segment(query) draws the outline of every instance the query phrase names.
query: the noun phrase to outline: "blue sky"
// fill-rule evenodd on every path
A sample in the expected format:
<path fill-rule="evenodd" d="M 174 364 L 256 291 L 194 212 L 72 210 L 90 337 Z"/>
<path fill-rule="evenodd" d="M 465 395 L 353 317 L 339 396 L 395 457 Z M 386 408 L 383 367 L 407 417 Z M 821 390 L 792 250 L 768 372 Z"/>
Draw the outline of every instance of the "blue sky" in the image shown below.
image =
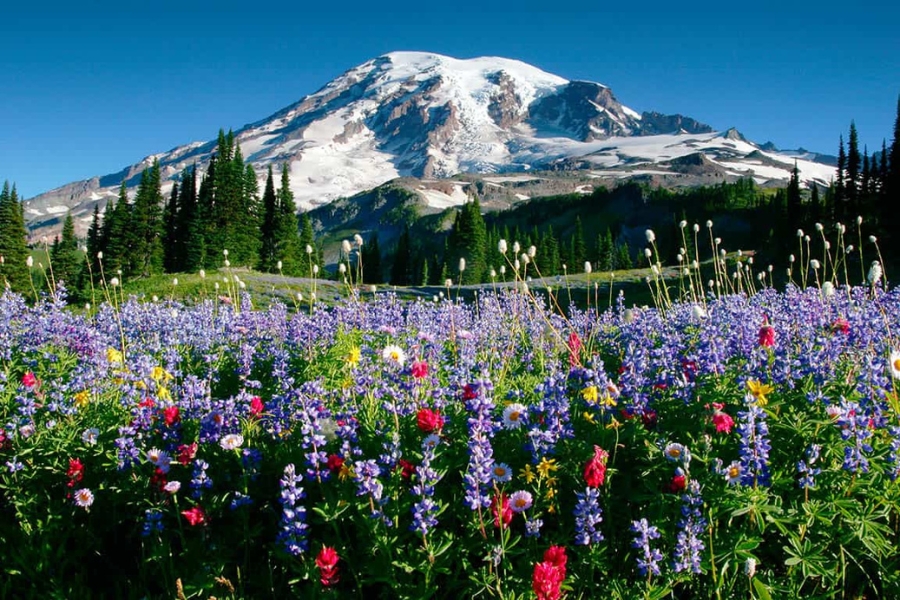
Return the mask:
<path fill-rule="evenodd" d="M 552 2 L 318 2 L 316 8 L 304 8 L 305 2 L 172 2 L 132 3 L 83 0 L 79 2 L 17 2 L 0 20 L 0 178 L 14 181 L 26 198 L 69 182 L 114 172 L 149 155 L 192 141 L 214 138 L 219 128 L 237 128 L 266 117 L 314 91 L 345 70 L 390 50 L 432 51 L 460 58 L 494 55 L 522 60 L 568 79 L 588 79 L 609 85 L 620 101 L 635 109 L 686 114 L 721 130 L 734 126 L 754 141 L 835 154 L 838 137 L 854 118 L 862 141 L 871 149 L 892 133 L 900 84 L 900 9 L 892 2 L 864 3 L 792 1 L 770 2 Z"/>

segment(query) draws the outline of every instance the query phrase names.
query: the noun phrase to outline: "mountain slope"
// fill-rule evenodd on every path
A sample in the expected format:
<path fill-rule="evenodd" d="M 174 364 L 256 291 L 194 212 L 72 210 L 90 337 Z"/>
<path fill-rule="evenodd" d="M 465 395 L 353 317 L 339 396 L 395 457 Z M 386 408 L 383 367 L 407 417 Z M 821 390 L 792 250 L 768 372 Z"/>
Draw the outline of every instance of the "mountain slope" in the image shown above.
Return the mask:
<path fill-rule="evenodd" d="M 786 181 L 796 158 L 761 150 L 732 129 L 722 134 L 689 117 L 648 112 L 640 114 L 620 103 L 609 88 L 597 83 L 567 80 L 518 61 L 493 57 L 462 60 L 429 53 L 396 52 L 373 59 L 342 74 L 316 92 L 269 117 L 241 128 L 235 134 L 244 156 L 262 176 L 268 165 L 290 164 L 292 186 L 299 207 L 307 209 L 372 188 L 397 177 L 444 178 L 460 173 L 494 174 L 549 169 L 593 169 L 604 177 L 629 177 L 638 171 L 671 170 L 664 162 L 701 152 L 709 161 L 707 168 L 726 178 L 752 176 L 762 183 L 772 180 Z M 86 229 L 94 204 L 104 204 L 124 179 L 131 187 L 138 183 L 142 169 L 158 159 L 168 186 L 182 170 L 196 163 L 202 171 L 215 149 L 215 141 L 191 143 L 147 158 L 116 173 L 66 185 L 26 201 L 26 216 L 33 231 L 52 231 L 68 209 L 72 209 L 80 233 Z M 833 168 L 800 158 L 796 159 L 803 179 L 826 184 L 833 175 Z M 466 196 L 459 193 L 451 202 L 461 202 Z"/>

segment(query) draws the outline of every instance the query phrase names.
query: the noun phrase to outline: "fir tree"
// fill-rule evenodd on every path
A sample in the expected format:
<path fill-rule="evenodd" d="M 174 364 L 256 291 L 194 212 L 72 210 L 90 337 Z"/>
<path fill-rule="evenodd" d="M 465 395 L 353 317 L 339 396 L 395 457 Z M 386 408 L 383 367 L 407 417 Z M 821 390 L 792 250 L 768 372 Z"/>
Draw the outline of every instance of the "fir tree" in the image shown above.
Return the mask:
<path fill-rule="evenodd" d="M 278 202 L 274 186 L 273 174 L 271 164 L 268 168 L 267 178 L 262 199 L 263 213 L 260 235 L 261 235 L 260 254 L 258 264 L 259 270 L 266 272 L 275 272 L 277 263 L 276 246 L 277 224 L 279 219 L 278 210 Z"/>
<path fill-rule="evenodd" d="M 0 256 L 2 260 L 0 264 L 0 285 L 8 286 L 14 291 L 24 294 L 30 290 L 31 282 L 31 274 L 26 262 L 29 254 L 26 244 L 27 231 L 25 227 L 23 209 L 19 201 L 15 186 L 11 188 L 8 182 L 4 182 L 3 188 L 0 192 Z"/>
<path fill-rule="evenodd" d="M 130 248 L 127 274 L 146 276 L 161 273 L 163 269 L 162 220 L 162 197 L 160 189 L 160 168 L 157 160 L 153 165 L 143 173 L 132 211 L 129 230 L 132 243 Z"/>
<path fill-rule="evenodd" d="M 841 134 L 840 138 L 836 174 L 837 178 L 835 182 L 833 198 L 833 218 L 838 221 L 843 221 L 848 213 L 846 209 L 846 191 L 845 186 L 847 158 L 844 146 L 843 136 Z"/>
<path fill-rule="evenodd" d="M 788 185 L 786 202 L 787 206 L 787 213 L 788 231 L 794 231 L 800 227 L 802 218 L 802 213 L 801 198 L 799 176 L 799 170 L 796 162 L 792 170 L 790 180 Z"/>
<path fill-rule="evenodd" d="M 176 181 L 172 188 L 168 202 L 166 204 L 163 215 L 163 244 L 164 258 L 163 262 L 165 271 L 170 273 L 179 271 L 179 258 L 178 254 L 179 246 L 179 234 L 177 226 L 178 212 L 179 185 Z"/>
<path fill-rule="evenodd" d="M 623 242 L 618 248 L 615 263 L 615 269 L 620 270 L 632 269 L 633 265 L 630 254 L 630 250 L 628 246 L 627 242 Z"/>
<path fill-rule="evenodd" d="M 607 228 L 605 234 L 599 235 L 597 240 L 596 269 L 599 271 L 605 271 L 614 270 L 617 266 L 617 259 L 611 231 Z"/>
<path fill-rule="evenodd" d="M 859 201 L 861 189 L 861 157 L 858 146 L 859 144 L 857 131 L 855 126 L 855 122 L 851 121 L 848 144 L 847 161 L 847 174 L 845 183 L 845 187 L 848 212 L 846 216 L 851 217 L 860 213 L 860 206 Z"/>
<path fill-rule="evenodd" d="M 412 263 L 410 232 L 408 223 L 399 237 L 394 256 L 394 261 L 391 270 L 390 282 L 394 285 L 401 286 L 405 286 L 411 284 L 411 261 Z M 423 264 L 427 265 L 427 261 L 423 261 Z"/>
<path fill-rule="evenodd" d="M 571 239 L 570 251 L 568 259 L 570 261 L 568 270 L 571 272 L 582 272 L 584 263 L 587 259 L 587 248 L 584 236 L 582 221 L 580 215 L 576 217 L 573 235 Z"/>
<path fill-rule="evenodd" d="M 447 266 L 449 273 L 458 274 L 457 267 L 460 258 L 464 258 L 466 262 L 466 268 L 461 277 L 461 284 L 476 284 L 482 282 L 486 269 L 486 228 L 480 210 L 480 204 L 476 195 L 471 202 L 467 202 L 458 214 L 451 236 Z"/>
<path fill-rule="evenodd" d="M 78 246 L 74 228 L 74 224 L 70 211 L 64 222 L 61 236 L 55 244 L 50 256 L 54 278 L 58 286 L 63 281 L 69 289 L 75 290 L 79 264 Z"/>
<path fill-rule="evenodd" d="M 282 261 L 282 273 L 291 276 L 301 276 L 303 272 L 303 259 L 304 253 L 300 243 L 297 214 L 292 191 L 290 190 L 289 171 L 288 165 L 284 164 L 282 169 L 281 186 L 278 192 L 278 216 L 276 228 L 276 259 Z"/>
<path fill-rule="evenodd" d="M 382 271 L 381 256 L 377 232 L 375 232 L 369 241 L 365 244 L 361 250 L 363 267 L 363 283 L 367 283 L 371 284 L 380 283 L 382 280 L 381 269 Z"/>

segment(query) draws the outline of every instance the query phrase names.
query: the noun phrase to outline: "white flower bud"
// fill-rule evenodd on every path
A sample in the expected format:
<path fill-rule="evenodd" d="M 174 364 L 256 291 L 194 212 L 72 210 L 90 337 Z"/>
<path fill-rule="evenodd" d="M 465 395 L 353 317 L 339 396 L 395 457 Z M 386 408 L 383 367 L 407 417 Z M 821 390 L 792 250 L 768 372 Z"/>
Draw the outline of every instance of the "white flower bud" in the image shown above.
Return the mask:
<path fill-rule="evenodd" d="M 535 246 L 531 245 L 528 249 L 528 256 L 529 258 L 533 258 L 536 256 L 536 252 L 537 250 Z"/>
<path fill-rule="evenodd" d="M 505 275 L 506 271 L 506 269 L 504 265 L 503 264 L 500 268 L 500 272 L 501 276 Z"/>
<path fill-rule="evenodd" d="M 877 261 L 873 261 L 869 270 L 867 277 L 868 282 L 872 285 L 876 285 L 882 276 L 883 272 L 879 262 Z"/>
<path fill-rule="evenodd" d="M 823 225 L 820 223 L 815 223 L 815 228 L 817 232 L 822 232 L 824 229 Z"/>
<path fill-rule="evenodd" d="M 206 275 L 206 273 L 204 269 L 200 269 L 199 274 L 199 275 L 201 279 L 205 279 Z"/>
<path fill-rule="evenodd" d="M 700 225 L 695 223 L 693 226 L 693 229 L 695 233 L 698 233 L 700 228 L 699 226 Z"/>
<path fill-rule="evenodd" d="M 357 234 L 354 235 L 354 242 L 357 246 L 361 247 L 363 244 L 363 239 L 361 235 L 357 233 Z"/>
<path fill-rule="evenodd" d="M 308 255 L 312 254 L 313 250 L 312 246 L 309 244 L 308 243 L 305 247 L 305 251 Z"/>
<path fill-rule="evenodd" d="M 497 275 L 497 272 L 492 268 L 489 273 L 491 279 L 495 279 Z"/>
<path fill-rule="evenodd" d="M 804 237 L 804 233 L 802 229 L 798 229 L 796 233 L 796 234 L 798 238 L 802 238 Z"/>
<path fill-rule="evenodd" d="M 302 292 L 297 292 L 296 296 L 299 303 L 303 301 L 303 296 Z"/>
<path fill-rule="evenodd" d="M 319 265 L 315 264 L 312 269 L 314 275 L 317 275 L 319 272 Z"/>
<path fill-rule="evenodd" d="M 117 277 L 113 277 L 110 281 L 110 286 L 115 287 L 119 285 L 119 280 Z"/>
<path fill-rule="evenodd" d="M 720 245 L 722 241 L 720 237 L 716 237 L 715 239 L 714 237 L 714 243 L 716 246 Z"/>
<path fill-rule="evenodd" d="M 458 269 L 460 273 L 464 272 L 466 268 L 466 261 L 464 257 L 461 257 L 459 260 Z"/>
<path fill-rule="evenodd" d="M 228 257 L 229 253 L 228 249 L 223 249 L 223 255 L 226 257 Z"/>
<path fill-rule="evenodd" d="M 103 252 L 101 251 L 100 250 L 97 254 L 98 261 L 103 259 Z"/>
<path fill-rule="evenodd" d="M 862 216 L 858 216 L 857 219 L 857 224 L 860 225 L 862 224 L 863 220 Z"/>
<path fill-rule="evenodd" d="M 693 318 L 698 319 L 706 318 L 707 314 L 705 309 L 703 306 L 695 304 L 692 308 L 692 314 Z"/>
<path fill-rule="evenodd" d="M 847 254 L 851 253 L 854 249 L 854 246 L 852 245 L 848 245 L 846 249 Z"/>
<path fill-rule="evenodd" d="M 348 254 L 351 252 L 352 248 L 349 240 L 343 240 L 341 244 L 341 246 L 343 253 Z"/>
<path fill-rule="evenodd" d="M 825 298 L 829 298 L 835 295 L 835 290 L 834 285 L 829 281 L 825 281 L 822 286 L 822 292 Z"/>
<path fill-rule="evenodd" d="M 498 243 L 498 250 L 500 253 L 505 255 L 507 251 L 507 241 L 504 239 L 500 239 Z"/>
<path fill-rule="evenodd" d="M 158 302 L 158 297 L 157 295 L 153 295 L 152 298 L 152 302 L 154 302 L 154 303 Z"/>
<path fill-rule="evenodd" d="M 749 557 L 745 560 L 744 567 L 744 574 L 749 578 L 753 578 L 756 572 L 757 562 L 755 558 Z"/>
<path fill-rule="evenodd" d="M 522 253 L 520 257 L 521 262 L 525 265 L 527 265 L 530 261 L 529 254 L 525 253 Z"/>
<path fill-rule="evenodd" d="M 650 229 L 645 230 L 645 235 L 648 243 L 652 243 L 655 242 L 655 233 Z"/>
<path fill-rule="evenodd" d="M 810 241 L 810 237 L 811 236 L 808 235 L 804 236 L 804 241 L 807 243 L 811 242 Z"/>
<path fill-rule="evenodd" d="M 33 257 L 29 255 L 26 259 L 26 266 L 29 268 L 33 267 L 34 261 Z"/>
<path fill-rule="evenodd" d="M 646 258 L 650 259 L 652 257 L 652 253 L 651 249 L 647 248 L 644 249 L 644 254 Z"/>
<path fill-rule="evenodd" d="M 682 220 L 679 224 L 680 229 L 684 229 L 687 225 L 687 221 L 686 220 Z"/>
<path fill-rule="evenodd" d="M 230 262 L 227 258 L 224 262 L 225 267 L 230 267 Z"/>
<path fill-rule="evenodd" d="M 173 278 L 172 283 L 173 286 L 177 286 L 178 284 L 178 280 L 177 278 Z"/>
<path fill-rule="evenodd" d="M 710 229 L 713 227 L 713 223 L 711 220 L 707 220 L 706 224 L 707 228 L 711 228 Z"/>
<path fill-rule="evenodd" d="M 444 286 L 448 288 L 452 286 L 453 284 L 452 279 L 448 278 L 444 280 Z"/>
<path fill-rule="evenodd" d="M 339 273 L 343 275 L 344 274 L 345 274 L 347 269 L 345 263 L 339 263 Z"/>
<path fill-rule="evenodd" d="M 795 262 L 795 256 L 792 254 L 790 254 L 789 257 L 789 262 L 791 263 Z"/>
<path fill-rule="evenodd" d="M 277 262 L 277 270 L 280 271 L 281 271 L 283 266 L 283 262 L 280 260 L 278 261 Z"/>
<path fill-rule="evenodd" d="M 592 273 L 592 266 L 590 261 L 585 261 L 584 266 L 584 272 L 588 274 Z"/>
<path fill-rule="evenodd" d="M 877 243 L 877 239 L 876 236 L 872 235 L 870 236 L 869 237 L 869 241 L 874 244 Z"/>
<path fill-rule="evenodd" d="M 810 260 L 810 267 L 814 270 L 818 270 L 820 267 L 820 263 L 817 259 L 814 259 Z"/>
<path fill-rule="evenodd" d="M 520 253 L 521 247 L 518 241 L 515 241 L 513 245 L 513 253 L 518 255 L 519 251 Z"/>

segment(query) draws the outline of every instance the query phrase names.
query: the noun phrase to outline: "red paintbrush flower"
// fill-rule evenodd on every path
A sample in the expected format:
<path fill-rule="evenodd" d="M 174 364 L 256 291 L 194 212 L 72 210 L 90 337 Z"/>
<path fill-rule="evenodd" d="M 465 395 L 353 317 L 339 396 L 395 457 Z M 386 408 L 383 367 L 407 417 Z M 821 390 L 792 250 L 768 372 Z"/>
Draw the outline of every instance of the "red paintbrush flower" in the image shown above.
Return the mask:
<path fill-rule="evenodd" d="M 323 546 L 315 559 L 315 563 L 320 572 L 320 581 L 324 587 L 329 587 L 339 583 L 339 572 L 337 567 L 340 557 L 333 547 Z"/>
<path fill-rule="evenodd" d="M 171 406 L 166 408 L 163 412 L 164 420 L 166 426 L 171 427 L 176 423 L 180 421 L 180 409 L 176 406 Z"/>
<path fill-rule="evenodd" d="M 775 342 L 775 329 L 769 324 L 767 316 L 764 315 L 763 319 L 763 323 L 758 333 L 758 342 L 760 346 L 767 347 L 772 347 Z"/>
<path fill-rule="evenodd" d="M 513 516 L 513 512 L 510 506 L 509 500 L 505 493 L 493 497 L 491 504 L 491 509 L 494 520 L 494 524 L 497 528 L 501 527 L 501 519 L 503 526 L 507 526 L 511 523 Z"/>
<path fill-rule="evenodd" d="M 431 433 L 441 429 L 444 424 L 444 420 L 439 412 L 426 408 L 422 408 L 417 413 L 417 425 L 420 430 L 425 433 Z"/>
<path fill-rule="evenodd" d="M 423 361 L 414 361 L 411 366 L 411 373 L 414 378 L 419 379 L 423 378 L 427 376 L 429 371 L 427 363 Z"/>
<path fill-rule="evenodd" d="M 202 507 L 198 505 L 190 509 L 181 512 L 191 526 L 203 525 L 207 523 L 207 517 Z"/>
<path fill-rule="evenodd" d="M 585 481 L 589 487 L 596 488 L 602 485 L 605 482 L 606 464 L 608 456 L 608 452 L 595 445 L 594 448 L 594 454 L 591 459 L 587 461 L 584 470 L 584 477 Z"/>

